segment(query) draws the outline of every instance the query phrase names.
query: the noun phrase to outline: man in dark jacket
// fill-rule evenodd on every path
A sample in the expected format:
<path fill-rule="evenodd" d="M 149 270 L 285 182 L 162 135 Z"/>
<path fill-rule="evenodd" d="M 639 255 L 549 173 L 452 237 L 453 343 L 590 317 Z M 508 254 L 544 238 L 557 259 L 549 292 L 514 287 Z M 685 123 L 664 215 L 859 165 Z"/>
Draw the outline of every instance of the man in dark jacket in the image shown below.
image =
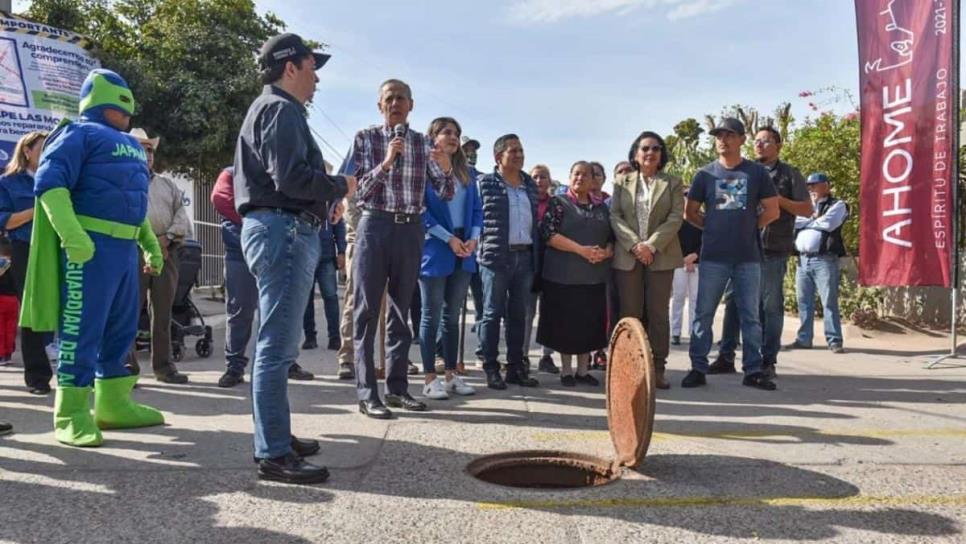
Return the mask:
<path fill-rule="evenodd" d="M 264 91 L 250 106 L 239 135 L 234 159 L 235 177 L 234 188 L 236 208 L 242 218 L 241 243 L 246 262 L 258 283 L 260 324 L 252 378 L 252 389 L 255 435 L 255 456 L 259 461 L 259 477 L 289 483 L 318 483 L 328 478 L 327 468 L 306 463 L 301 457 L 319 452 L 319 444 L 314 441 L 300 441 L 292 436 L 287 390 L 287 373 L 297 356 L 299 347 L 298 328 L 320 252 L 318 231 L 330 204 L 354 192 L 356 182 L 353 176 L 331 176 L 326 173 L 322 155 L 308 127 L 304 104 L 313 97 L 318 79 L 315 73 L 328 59 L 327 55 L 312 52 L 299 37 L 293 34 L 282 34 L 269 39 L 262 47 L 260 61 Z"/>
<path fill-rule="evenodd" d="M 344 269 L 347 245 L 345 220 L 341 218 L 333 224 L 328 221 L 319 233 L 321 253 L 315 273 L 315 279 L 310 289 L 310 293 L 303 320 L 303 326 L 305 338 L 301 349 L 314 349 L 318 347 L 315 315 L 314 294 L 314 287 L 317 282 L 323 301 L 328 336 L 327 349 L 338 350 L 341 346 L 339 327 L 340 313 L 337 280 L 337 272 Z"/>
<path fill-rule="evenodd" d="M 538 382 L 529 376 L 524 361 L 524 339 L 528 302 L 536 266 L 536 245 L 539 241 L 537 230 L 537 188 L 531 177 L 523 171 L 524 151 L 519 137 L 514 134 L 507 134 L 497 139 L 494 145 L 494 157 L 497 164 L 493 173 L 483 176 L 479 183 L 483 209 L 483 227 L 479 258 L 484 297 L 484 311 L 480 329 L 487 386 L 494 389 L 506 389 L 507 383 L 530 387 L 538 386 Z M 505 381 L 501 376 L 498 360 L 500 326 L 502 319 L 506 319 L 507 369 Z"/>

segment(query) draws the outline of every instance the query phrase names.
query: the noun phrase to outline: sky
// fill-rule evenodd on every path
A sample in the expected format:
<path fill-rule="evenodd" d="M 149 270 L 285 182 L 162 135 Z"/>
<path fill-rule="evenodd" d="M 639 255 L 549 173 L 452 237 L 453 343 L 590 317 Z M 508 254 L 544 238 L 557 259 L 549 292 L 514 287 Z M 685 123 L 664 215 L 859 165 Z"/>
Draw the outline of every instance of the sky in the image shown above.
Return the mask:
<path fill-rule="evenodd" d="M 682 119 L 720 113 L 724 107 L 743 103 L 765 113 L 788 101 L 797 120 L 813 113 L 799 93 L 831 87 L 850 91 L 857 102 L 858 61 L 853 1 L 847 0 L 495 0 L 479 1 L 405 0 L 254 0 L 259 13 L 272 12 L 288 24 L 288 30 L 328 45 L 332 58 L 319 73 L 320 81 L 309 116 L 327 160 L 339 165 L 356 130 L 382 122 L 376 106 L 379 83 L 389 78 L 403 79 L 413 87 L 415 106 L 410 126 L 424 132 L 434 117 L 451 115 L 461 123 L 464 133 L 482 142 L 478 167 L 486 172 L 493 167 L 492 142 L 509 131 L 520 136 L 525 149 L 527 169 L 538 162 L 548 164 L 555 179 L 566 181 L 570 164 L 578 160 L 600 160 L 609 171 L 626 156 L 632 140 L 644 129 L 667 135 Z M 822 107 L 844 113 L 854 108 L 848 100 L 830 101 Z M 17 0 L 13 10 L 21 10 L 30 2 Z"/>

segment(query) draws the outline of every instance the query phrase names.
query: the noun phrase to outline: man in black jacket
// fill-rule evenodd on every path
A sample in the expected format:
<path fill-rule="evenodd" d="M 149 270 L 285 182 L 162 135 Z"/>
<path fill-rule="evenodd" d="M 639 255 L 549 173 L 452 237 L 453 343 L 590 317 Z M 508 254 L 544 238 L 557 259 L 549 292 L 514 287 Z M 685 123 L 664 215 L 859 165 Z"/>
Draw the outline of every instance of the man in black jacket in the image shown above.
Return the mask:
<path fill-rule="evenodd" d="M 263 45 L 260 58 L 264 91 L 250 106 L 238 138 L 234 161 L 234 192 L 237 211 L 243 217 L 241 241 L 246 263 L 258 282 L 260 323 L 252 379 L 255 456 L 259 462 L 259 477 L 290 483 L 318 483 L 328 478 L 328 469 L 304 462 L 301 457 L 319 452 L 318 442 L 298 440 L 292 435 L 287 390 L 287 375 L 298 354 L 300 324 L 320 252 L 318 231 L 330 204 L 355 191 L 356 180 L 351 176 L 329 176 L 326 172 L 322 155 L 308 127 L 304 105 L 314 94 L 318 80 L 315 72 L 329 59 L 328 55 L 313 53 L 296 34 L 281 34 L 270 39 Z"/>
<path fill-rule="evenodd" d="M 484 310 L 480 332 L 487 386 L 494 389 L 505 389 L 507 383 L 530 387 L 538 386 L 537 380 L 529 377 L 524 361 L 525 354 L 523 345 L 529 296 L 536 267 L 537 246 L 539 239 L 536 214 L 537 204 L 537 188 L 531 177 L 523 172 L 524 152 L 519 137 L 513 133 L 499 137 L 494 144 L 494 156 L 497 164 L 493 173 L 483 176 L 479 183 L 483 209 L 483 229 L 480 247 L 479 261 L 484 297 Z M 499 347 L 500 322 L 506 318 L 507 370 L 505 382 L 501 376 L 497 358 Z"/>

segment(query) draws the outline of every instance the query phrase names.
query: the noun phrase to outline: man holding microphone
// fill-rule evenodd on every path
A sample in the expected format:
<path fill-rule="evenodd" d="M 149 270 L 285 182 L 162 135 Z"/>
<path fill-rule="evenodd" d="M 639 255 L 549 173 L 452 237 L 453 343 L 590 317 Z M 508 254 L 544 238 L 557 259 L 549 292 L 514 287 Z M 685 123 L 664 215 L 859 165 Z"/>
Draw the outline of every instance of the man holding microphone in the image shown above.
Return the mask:
<path fill-rule="evenodd" d="M 408 394 L 407 365 L 412 336 L 406 319 L 418 279 L 425 234 L 422 219 L 426 183 L 430 183 L 443 201 L 451 200 L 454 190 L 454 178 L 449 155 L 435 147 L 426 136 L 409 128 L 407 120 L 413 108 L 412 92 L 407 84 L 399 80 L 389 79 L 380 86 L 378 107 L 383 116 L 384 123 L 361 130 L 355 136 L 352 156 L 347 158 L 347 173 L 359 175 L 357 205 L 362 212 L 357 229 L 353 260 L 355 372 L 360 412 L 372 418 L 389 419 L 393 414 L 379 399 L 373 354 L 380 304 L 384 292 L 388 292 L 388 362 L 386 401 L 389 406 L 422 412 L 428 407 Z"/>
<path fill-rule="evenodd" d="M 353 176 L 329 176 L 326 172 L 322 155 L 308 127 L 304 104 L 313 98 L 318 80 L 316 73 L 330 56 L 313 52 L 298 35 L 286 33 L 271 38 L 263 45 L 259 60 L 264 91 L 249 108 L 238 138 L 234 161 L 235 176 L 234 187 L 236 209 L 243 218 L 241 242 L 246 262 L 258 285 L 260 322 L 252 377 L 255 455 L 260 478 L 299 484 L 318 483 L 328 479 L 328 469 L 302 461 L 303 457 L 317 453 L 320 447 L 316 441 L 296 439 L 292 434 L 287 389 L 288 371 L 298 355 L 302 317 L 320 253 L 318 232 L 330 204 L 355 191 L 356 181 Z"/>

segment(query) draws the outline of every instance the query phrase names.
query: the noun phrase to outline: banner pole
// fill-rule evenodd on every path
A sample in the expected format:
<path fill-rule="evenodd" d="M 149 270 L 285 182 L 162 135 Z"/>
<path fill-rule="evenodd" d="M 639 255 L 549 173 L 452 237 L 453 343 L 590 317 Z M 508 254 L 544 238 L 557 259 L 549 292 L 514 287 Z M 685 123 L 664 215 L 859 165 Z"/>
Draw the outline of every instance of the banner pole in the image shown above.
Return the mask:
<path fill-rule="evenodd" d="M 954 212 L 952 215 L 953 245 L 951 269 L 951 312 L 950 335 L 951 344 L 949 353 L 934 359 L 925 366 L 926 369 L 931 369 L 949 359 L 958 359 L 957 351 L 958 345 L 958 332 L 957 328 L 960 279 L 960 253 L 961 249 L 960 232 L 962 227 L 960 219 L 960 193 L 959 189 L 960 181 L 960 136 L 961 128 L 960 109 L 963 105 L 960 94 L 960 21 L 960 0 L 955 0 L 952 5 L 954 6 L 952 54 L 952 65 L 956 68 L 952 71 L 953 85 L 953 95 L 956 101 L 952 114 L 954 128 L 952 142 L 953 159 L 951 170 L 952 199 Z M 966 364 L 947 364 L 943 366 L 966 366 Z"/>

